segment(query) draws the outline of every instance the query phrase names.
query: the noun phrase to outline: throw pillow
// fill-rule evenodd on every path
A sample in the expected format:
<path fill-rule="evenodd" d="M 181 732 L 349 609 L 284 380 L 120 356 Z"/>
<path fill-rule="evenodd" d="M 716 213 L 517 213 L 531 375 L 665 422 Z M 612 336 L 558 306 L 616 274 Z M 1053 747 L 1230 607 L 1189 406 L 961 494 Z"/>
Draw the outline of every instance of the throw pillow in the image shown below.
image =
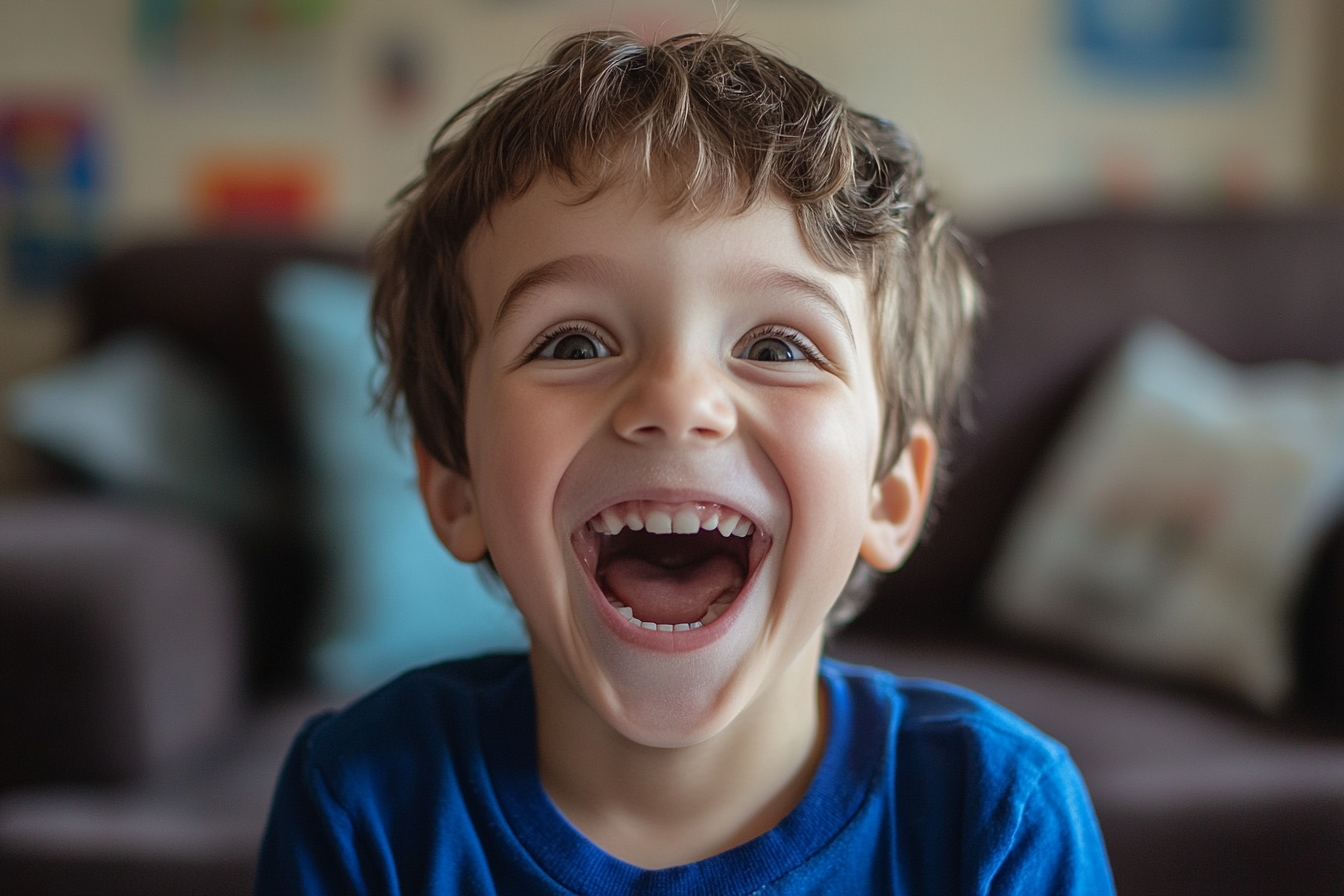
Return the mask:
<path fill-rule="evenodd" d="M 1087 396 L 1060 438 L 1009 527 L 1003 548 L 988 582 L 990 612 L 1000 623 L 1021 633 L 1054 640 L 1136 669 L 1180 676 L 1234 691 L 1265 711 L 1279 708 L 1292 689 L 1291 600 L 1317 540 L 1340 509 L 1344 480 L 1344 371 L 1294 361 L 1240 368 L 1220 358 L 1168 325 L 1150 322 L 1134 332 Z"/>
<path fill-rule="evenodd" d="M 411 666 L 439 660 L 528 646 L 521 618 L 501 587 L 487 585 L 475 567 L 454 560 L 434 537 L 416 489 L 414 463 L 406 434 L 395 437 L 371 404 L 377 364 L 368 326 L 371 281 L 368 276 L 340 268 L 304 263 L 281 269 L 272 285 L 269 306 L 289 368 L 313 479 L 311 483 L 311 516 L 328 562 L 328 587 L 312 661 L 318 679 L 329 687 L 347 694 L 363 690 Z"/>
<path fill-rule="evenodd" d="M 256 450 L 227 395 L 208 372 L 164 340 L 145 332 L 129 332 L 53 371 L 17 381 L 8 391 L 7 423 L 12 435 L 65 461 L 111 491 L 126 497 L 179 507 L 232 526 L 262 526 L 275 510 L 275 495 Z"/>

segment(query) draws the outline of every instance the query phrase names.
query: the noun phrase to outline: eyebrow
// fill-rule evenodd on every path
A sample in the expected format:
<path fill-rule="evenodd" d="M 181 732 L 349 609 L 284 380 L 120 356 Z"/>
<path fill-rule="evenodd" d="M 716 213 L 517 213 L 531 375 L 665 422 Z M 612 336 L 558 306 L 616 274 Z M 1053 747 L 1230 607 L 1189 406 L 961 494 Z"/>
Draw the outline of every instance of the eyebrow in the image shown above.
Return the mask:
<path fill-rule="evenodd" d="M 856 343 L 851 321 L 835 291 L 826 283 L 795 272 L 766 266 L 754 266 L 746 269 L 739 278 L 746 286 L 798 293 L 819 301 L 828 314 L 840 324 L 852 345 Z"/>
<path fill-rule="evenodd" d="M 585 282 L 594 283 L 609 282 L 618 278 L 614 266 L 609 260 L 590 255 L 572 255 L 550 261 L 529 269 L 516 277 L 505 292 L 494 319 L 493 329 L 497 329 L 516 309 L 520 303 L 530 292 L 548 285 L 565 282 Z"/>
<path fill-rule="evenodd" d="M 571 255 L 540 264 L 521 273 L 508 287 L 496 313 L 492 328 L 497 329 L 515 311 L 530 292 L 548 285 L 565 282 L 586 282 L 593 283 L 612 282 L 620 277 L 612 260 L 592 255 Z M 749 288 L 793 292 L 818 301 L 828 314 L 840 324 L 851 344 L 856 344 L 852 324 L 836 293 L 826 283 L 788 270 L 762 265 L 749 267 L 734 278 L 742 285 Z"/>

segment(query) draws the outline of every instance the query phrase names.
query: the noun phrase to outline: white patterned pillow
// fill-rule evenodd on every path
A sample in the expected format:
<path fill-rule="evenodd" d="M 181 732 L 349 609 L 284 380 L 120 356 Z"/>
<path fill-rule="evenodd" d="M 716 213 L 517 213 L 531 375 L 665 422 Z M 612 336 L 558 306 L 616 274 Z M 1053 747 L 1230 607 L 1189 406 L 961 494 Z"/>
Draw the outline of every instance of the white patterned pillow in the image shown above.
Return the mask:
<path fill-rule="evenodd" d="M 991 615 L 1009 629 L 1077 647 L 1132 668 L 1171 674 L 1232 690 L 1266 711 L 1279 708 L 1292 689 L 1292 599 L 1317 540 L 1340 509 L 1344 487 L 1344 371 L 1296 361 L 1241 368 L 1217 356 L 1168 325 L 1150 322 L 1131 335 L 1069 423 L 1015 517 L 988 583 Z"/>

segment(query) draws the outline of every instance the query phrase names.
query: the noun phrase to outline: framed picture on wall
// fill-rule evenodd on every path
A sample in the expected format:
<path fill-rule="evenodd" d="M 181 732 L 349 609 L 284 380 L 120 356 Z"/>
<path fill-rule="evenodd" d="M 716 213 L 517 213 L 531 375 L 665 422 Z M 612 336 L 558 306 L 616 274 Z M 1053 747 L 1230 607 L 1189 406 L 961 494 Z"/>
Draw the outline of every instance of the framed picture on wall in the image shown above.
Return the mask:
<path fill-rule="evenodd" d="M 25 299 L 57 298 L 96 250 L 96 229 L 102 194 L 100 145 L 88 105 L 78 100 L 35 99 L 15 101 L 0 108 L 0 254 L 7 293 Z"/>
<path fill-rule="evenodd" d="M 1255 19 L 1253 0 L 1059 0 L 1064 6 L 1067 40 L 1076 59 L 1093 74 L 1109 79 L 1163 86 L 1231 82 L 1243 74 L 1252 43 Z"/>

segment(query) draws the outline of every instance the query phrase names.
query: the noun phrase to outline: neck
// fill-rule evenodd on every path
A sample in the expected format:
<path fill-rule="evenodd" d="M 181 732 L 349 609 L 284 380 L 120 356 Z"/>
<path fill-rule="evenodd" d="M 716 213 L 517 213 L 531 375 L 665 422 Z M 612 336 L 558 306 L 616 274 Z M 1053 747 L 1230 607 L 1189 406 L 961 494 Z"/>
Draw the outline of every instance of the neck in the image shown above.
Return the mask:
<path fill-rule="evenodd" d="M 567 685 L 542 652 L 534 649 L 532 659 L 537 701 L 539 771 L 544 788 L 561 813 L 590 840 L 616 858 L 644 868 L 661 868 L 701 860 L 753 839 L 773 827 L 795 807 L 805 794 L 825 749 L 825 728 L 817 672 L 820 654 L 819 636 L 724 729 L 700 743 L 683 747 L 652 747 L 630 740 L 610 726 Z"/>

